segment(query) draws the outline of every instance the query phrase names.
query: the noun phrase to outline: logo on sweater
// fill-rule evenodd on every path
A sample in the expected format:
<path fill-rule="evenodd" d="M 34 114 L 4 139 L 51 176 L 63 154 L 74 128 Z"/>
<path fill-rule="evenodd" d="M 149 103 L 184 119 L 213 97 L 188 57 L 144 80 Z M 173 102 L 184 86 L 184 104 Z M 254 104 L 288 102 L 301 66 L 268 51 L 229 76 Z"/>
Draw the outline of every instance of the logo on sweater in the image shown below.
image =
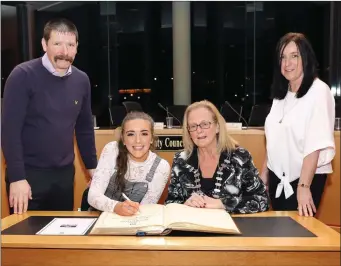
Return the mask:
<path fill-rule="evenodd" d="M 78 101 L 76 100 L 74 102 L 76 106 L 78 103 Z"/>

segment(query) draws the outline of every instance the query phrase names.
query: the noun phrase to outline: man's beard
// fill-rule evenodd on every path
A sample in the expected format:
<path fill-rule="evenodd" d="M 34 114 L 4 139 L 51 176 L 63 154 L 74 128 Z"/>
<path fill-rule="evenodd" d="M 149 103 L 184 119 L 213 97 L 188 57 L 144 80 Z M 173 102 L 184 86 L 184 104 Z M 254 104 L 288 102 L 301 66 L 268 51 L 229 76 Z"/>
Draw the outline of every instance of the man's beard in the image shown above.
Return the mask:
<path fill-rule="evenodd" d="M 73 58 L 69 56 L 65 55 L 58 55 L 54 57 L 54 61 L 57 62 L 57 60 L 64 60 L 70 62 L 72 65 L 73 61 Z"/>

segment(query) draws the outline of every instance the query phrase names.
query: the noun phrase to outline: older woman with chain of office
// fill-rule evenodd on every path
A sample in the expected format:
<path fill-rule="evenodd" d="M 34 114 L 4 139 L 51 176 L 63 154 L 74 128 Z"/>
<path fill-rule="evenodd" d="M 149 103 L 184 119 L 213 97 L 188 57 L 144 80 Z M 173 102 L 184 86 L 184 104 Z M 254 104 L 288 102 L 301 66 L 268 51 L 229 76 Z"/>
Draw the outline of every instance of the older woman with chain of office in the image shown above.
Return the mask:
<path fill-rule="evenodd" d="M 237 145 L 233 139 L 228 135 L 226 127 L 226 122 L 217 109 L 213 104 L 207 101 L 202 101 L 191 104 L 186 110 L 184 116 L 183 129 L 184 127 L 183 138 L 184 150 L 175 154 L 172 167 L 171 177 L 166 204 L 175 202 L 198 208 L 215 208 L 224 209 L 231 213 L 254 213 L 268 210 L 269 206 L 269 201 L 265 186 L 259 176 L 258 170 L 254 166 L 250 153 L 245 149 Z"/>

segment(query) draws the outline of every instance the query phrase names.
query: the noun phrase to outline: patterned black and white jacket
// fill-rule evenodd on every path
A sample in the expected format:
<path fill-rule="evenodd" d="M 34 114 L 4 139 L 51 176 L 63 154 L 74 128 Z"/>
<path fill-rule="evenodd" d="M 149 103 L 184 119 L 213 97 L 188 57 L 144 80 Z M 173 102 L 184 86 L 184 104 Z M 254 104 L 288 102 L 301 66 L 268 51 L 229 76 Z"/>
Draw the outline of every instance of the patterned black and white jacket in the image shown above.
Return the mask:
<path fill-rule="evenodd" d="M 253 213 L 265 211 L 269 210 L 269 199 L 265 185 L 259 177 L 259 173 L 254 164 L 250 153 L 245 149 L 238 147 L 232 151 L 221 152 L 219 164 L 213 176 L 216 187 L 205 193 L 210 197 L 220 198 L 226 209 L 229 213 Z M 196 148 L 190 156 L 184 151 L 176 153 L 173 160 L 170 184 L 168 188 L 168 196 L 164 204 L 174 203 L 178 203 L 182 204 L 190 197 L 193 192 L 202 193 L 200 182 L 201 177 L 201 172 L 198 168 L 198 162 L 197 151 Z"/>

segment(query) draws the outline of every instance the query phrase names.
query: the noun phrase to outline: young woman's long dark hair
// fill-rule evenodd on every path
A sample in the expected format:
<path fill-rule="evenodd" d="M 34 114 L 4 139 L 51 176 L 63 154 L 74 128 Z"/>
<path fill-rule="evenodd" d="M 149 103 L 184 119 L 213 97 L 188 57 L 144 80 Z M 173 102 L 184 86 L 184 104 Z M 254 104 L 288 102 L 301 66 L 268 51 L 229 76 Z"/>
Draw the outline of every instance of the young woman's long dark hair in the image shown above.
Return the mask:
<path fill-rule="evenodd" d="M 304 35 L 300 33 L 288 33 L 282 37 L 277 44 L 275 58 L 272 88 L 272 98 L 277 99 L 284 99 L 287 93 L 288 89 L 289 81 L 282 75 L 281 70 L 281 61 L 283 51 L 288 44 L 293 41 L 297 45 L 300 55 L 302 59 L 303 75 L 303 79 L 301 84 L 296 94 L 296 98 L 301 98 L 307 93 L 314 81 L 317 76 L 317 71 L 318 63 L 313 49 L 310 43 Z"/>
<path fill-rule="evenodd" d="M 152 142 L 150 146 L 150 150 L 155 150 L 155 146 L 156 140 L 154 134 L 154 122 L 151 116 L 143 112 L 129 112 L 125 117 L 122 122 L 121 127 L 120 138 L 118 142 L 119 153 L 118 154 L 116 161 L 116 170 L 117 170 L 115 182 L 118 187 L 119 191 L 123 191 L 125 187 L 125 174 L 127 173 L 128 165 L 128 153 L 129 153 L 126 147 L 123 143 L 123 139 L 125 130 L 125 126 L 126 122 L 133 120 L 140 119 L 148 121 L 150 125 L 150 129 L 152 138 L 151 137 Z"/>

